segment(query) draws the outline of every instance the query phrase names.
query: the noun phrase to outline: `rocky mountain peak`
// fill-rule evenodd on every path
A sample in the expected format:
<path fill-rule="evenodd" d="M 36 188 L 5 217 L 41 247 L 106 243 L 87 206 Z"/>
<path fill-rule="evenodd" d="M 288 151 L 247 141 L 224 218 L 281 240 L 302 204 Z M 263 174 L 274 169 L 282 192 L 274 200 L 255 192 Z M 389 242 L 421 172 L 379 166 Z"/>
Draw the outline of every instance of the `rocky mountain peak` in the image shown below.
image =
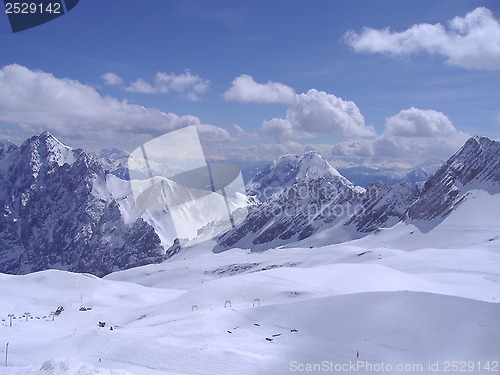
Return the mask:
<path fill-rule="evenodd" d="M 65 145 L 49 132 L 46 131 L 41 134 L 28 139 L 20 146 L 19 150 L 20 154 L 19 157 L 23 159 L 26 165 L 29 165 L 34 173 L 38 173 L 41 167 L 53 163 L 57 163 L 60 167 L 66 163 L 71 165 L 76 159 L 75 150 Z"/>
<path fill-rule="evenodd" d="M 352 183 L 346 179 L 317 152 L 312 151 L 306 153 L 302 156 L 291 154 L 284 155 L 271 162 L 246 185 L 250 195 L 258 195 L 267 199 L 276 191 L 288 188 L 295 184 L 306 184 L 312 181 L 322 179 L 328 181 L 352 186 Z"/>
<path fill-rule="evenodd" d="M 126 181 L 119 185 L 119 180 L 109 184 L 109 177 L 96 159 L 81 149 L 73 149 L 64 145 L 47 131 L 25 141 L 22 146 L 0 155 L 0 263 L 0 272 L 20 274 L 51 268 L 57 268 L 80 272 L 88 272 L 101 276 L 112 271 L 163 260 L 164 252 L 160 238 L 153 227 L 139 212 L 133 217 L 125 217 L 120 203 L 133 208 L 133 199 L 125 187 Z M 115 185 L 120 189 L 120 199 L 116 199 L 112 190 Z"/>

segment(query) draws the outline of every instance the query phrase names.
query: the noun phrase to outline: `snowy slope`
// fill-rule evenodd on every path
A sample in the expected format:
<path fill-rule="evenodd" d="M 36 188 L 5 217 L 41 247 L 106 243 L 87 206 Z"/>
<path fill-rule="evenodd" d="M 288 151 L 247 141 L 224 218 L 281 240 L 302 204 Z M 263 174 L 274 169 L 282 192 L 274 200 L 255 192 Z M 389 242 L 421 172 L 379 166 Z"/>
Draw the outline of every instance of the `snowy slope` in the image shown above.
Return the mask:
<path fill-rule="evenodd" d="M 214 255 L 207 244 L 183 250 L 169 261 L 114 273 L 104 279 L 58 271 L 46 271 L 24 276 L 0 275 L 1 316 L 4 320 L 9 312 L 20 316 L 29 311 L 35 318 L 28 321 L 16 319 L 13 327 L 8 327 L 8 319 L 0 325 L 0 337 L 10 344 L 10 367 L 0 369 L 1 374 L 52 374 L 50 367 L 64 366 L 76 374 L 112 373 L 121 370 L 134 374 L 290 374 L 299 364 L 329 362 L 342 365 L 356 360 L 356 351 L 360 352 L 360 359 L 370 364 L 427 364 L 432 361 L 468 360 L 485 362 L 498 360 L 500 337 L 500 282 L 498 240 L 496 246 L 460 248 L 458 238 L 454 249 L 423 249 L 408 251 L 402 247 L 382 248 L 340 244 L 314 248 L 282 249 L 253 254 L 238 249 Z M 66 309 L 55 321 L 35 319 L 54 310 L 60 304 Z M 79 312 L 80 305 L 93 307 L 91 311 Z M 97 327 L 98 321 L 105 321 L 108 327 Z M 425 368 L 417 373 L 435 374 Z M 360 368 L 359 373 L 371 373 Z"/>
<path fill-rule="evenodd" d="M 437 226 L 430 230 L 422 230 L 418 227 L 410 223 L 399 223 L 391 229 L 386 229 L 360 240 L 352 242 L 361 246 L 383 246 L 402 247 L 407 249 L 432 248 L 453 248 L 457 246 L 457 238 L 461 247 L 474 247 L 478 245 L 485 247 L 500 248 L 500 210 L 495 208 L 500 208 L 500 194 L 490 194 L 483 190 L 471 190 L 465 195 L 466 199 L 459 205 Z"/>

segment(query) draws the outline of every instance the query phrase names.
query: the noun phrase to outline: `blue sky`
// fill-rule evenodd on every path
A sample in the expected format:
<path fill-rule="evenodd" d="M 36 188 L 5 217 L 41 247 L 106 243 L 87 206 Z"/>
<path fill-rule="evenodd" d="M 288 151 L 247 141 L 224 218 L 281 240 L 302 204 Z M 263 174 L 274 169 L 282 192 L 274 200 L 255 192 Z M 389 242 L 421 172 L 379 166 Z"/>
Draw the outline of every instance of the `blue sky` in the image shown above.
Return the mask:
<path fill-rule="evenodd" d="M 311 149 L 347 156 L 408 157 L 415 153 L 431 157 L 445 157 L 469 135 L 478 134 L 500 139 L 500 41 L 497 33 L 500 4 L 497 0 L 403 1 L 183 1 L 81 0 L 79 5 L 66 15 L 39 27 L 15 34 L 11 34 L 6 15 L 0 15 L 0 66 L 3 70 L 0 88 L 5 96 L 0 109 L 0 125 L 5 137 L 17 139 L 48 129 L 70 145 L 93 149 L 115 146 L 131 150 L 142 142 L 174 128 L 196 123 L 205 124 L 206 139 L 222 156 L 220 140 L 232 144 L 231 156 L 255 152 L 255 157 L 272 157 L 273 153 Z M 453 30 L 448 22 L 456 17 L 468 16 L 477 33 L 452 46 L 454 36 L 467 36 L 468 30 Z M 435 28 L 429 33 L 419 31 L 396 35 L 418 24 L 438 25 L 442 25 L 442 32 Z M 152 111 L 142 119 L 138 105 Z M 159 112 L 175 114 L 168 117 L 161 123 Z M 126 121 L 112 111 L 128 112 Z M 373 34 L 364 34 L 364 27 L 373 28 Z M 23 88 L 16 91 L 11 87 L 14 83 Z M 475 11 L 480 7 L 487 8 L 486 12 Z"/>

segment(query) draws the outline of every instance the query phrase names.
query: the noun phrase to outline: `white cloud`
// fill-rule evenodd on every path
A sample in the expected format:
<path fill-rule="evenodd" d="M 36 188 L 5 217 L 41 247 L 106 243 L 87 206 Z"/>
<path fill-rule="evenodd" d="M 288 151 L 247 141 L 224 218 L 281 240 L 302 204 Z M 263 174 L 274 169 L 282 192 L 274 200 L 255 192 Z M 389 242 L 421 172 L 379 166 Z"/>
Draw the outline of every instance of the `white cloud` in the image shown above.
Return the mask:
<path fill-rule="evenodd" d="M 410 109 L 402 110 L 397 114 L 386 119 L 386 127 L 385 134 L 397 136 L 406 136 L 410 137 L 414 136 L 419 137 L 425 137 L 449 135 L 458 132 L 447 117 L 441 112 L 433 110 L 423 110 L 412 107 Z"/>
<path fill-rule="evenodd" d="M 331 94 L 313 89 L 307 92 L 296 96 L 294 101 L 288 109 L 285 119 L 275 118 L 271 120 L 263 122 L 262 129 L 267 133 L 271 135 L 278 140 L 291 139 L 310 138 L 322 134 L 332 134 L 346 136 L 374 136 L 375 132 L 372 127 L 366 125 L 363 117 L 355 103 L 351 101 L 346 101 Z"/>
<path fill-rule="evenodd" d="M 224 94 L 225 99 L 229 101 L 247 102 L 266 103 L 281 103 L 288 104 L 292 103 L 296 95 L 294 90 L 289 86 L 276 82 L 269 81 L 265 84 L 258 83 L 249 75 L 244 74 L 232 80 L 232 87 L 227 90 Z"/>
<path fill-rule="evenodd" d="M 386 119 L 385 129 L 382 134 L 372 139 L 365 139 L 349 140 L 332 146 L 332 153 L 347 156 L 356 156 L 402 158 L 418 158 L 422 159 L 437 158 L 448 158 L 469 138 L 468 134 L 458 131 L 443 113 L 432 110 L 424 110 L 412 107 Z"/>
<path fill-rule="evenodd" d="M 193 101 L 199 100 L 199 95 L 207 91 L 210 85 L 210 81 L 192 73 L 188 69 L 182 74 L 178 75 L 174 74 L 168 74 L 163 72 L 159 72 L 155 75 L 153 83 L 150 83 L 141 78 L 137 79 L 124 89 L 129 92 L 150 94 L 176 92 L 185 95 L 186 98 Z"/>
<path fill-rule="evenodd" d="M 364 28 L 360 34 L 350 30 L 344 36 L 344 40 L 357 52 L 380 53 L 386 53 L 390 55 L 409 55 L 415 53 L 424 52 L 442 55 L 446 57 L 449 64 L 472 69 L 500 70 L 500 24 L 491 11 L 483 7 L 479 7 L 462 17 L 456 17 L 448 23 L 448 28 L 440 24 L 417 24 L 402 32 L 393 32 L 389 29 L 378 30 L 370 28 Z"/>
<path fill-rule="evenodd" d="M 70 139 L 83 139 L 88 144 L 105 145 L 109 146 L 109 143 L 138 145 L 144 141 L 172 130 L 191 125 L 202 125 L 198 117 L 188 115 L 182 116 L 136 105 L 107 96 L 101 96 L 94 88 L 66 78 L 61 79 L 42 71 L 34 71 L 19 65 L 8 65 L 0 69 L 0 121 L 17 125 L 28 133 L 39 133 L 45 130 L 49 130 L 59 137 Z M 229 137 L 227 130 L 210 125 L 202 126 L 204 132 L 213 134 L 219 140 Z"/>
<path fill-rule="evenodd" d="M 160 90 L 144 80 L 140 78 L 130 84 L 125 90 L 129 92 L 140 93 L 149 94 L 160 93 L 164 93 L 168 92 L 168 90 L 160 91 Z"/>
<path fill-rule="evenodd" d="M 104 81 L 106 85 L 113 86 L 121 85 L 124 82 L 122 78 L 115 73 L 111 72 L 110 72 L 103 74 L 101 77 Z"/>

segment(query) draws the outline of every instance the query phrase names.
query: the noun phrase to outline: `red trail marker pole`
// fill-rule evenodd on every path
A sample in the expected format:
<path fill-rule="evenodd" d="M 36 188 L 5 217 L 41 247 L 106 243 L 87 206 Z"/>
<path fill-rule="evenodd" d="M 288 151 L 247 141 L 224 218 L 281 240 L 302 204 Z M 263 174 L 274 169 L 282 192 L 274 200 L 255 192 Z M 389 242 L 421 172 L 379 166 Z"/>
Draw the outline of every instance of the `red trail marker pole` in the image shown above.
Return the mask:
<path fill-rule="evenodd" d="M 6 368 L 8 365 L 8 351 L 9 343 L 7 343 L 6 346 L 6 350 L 5 363 Z"/>

